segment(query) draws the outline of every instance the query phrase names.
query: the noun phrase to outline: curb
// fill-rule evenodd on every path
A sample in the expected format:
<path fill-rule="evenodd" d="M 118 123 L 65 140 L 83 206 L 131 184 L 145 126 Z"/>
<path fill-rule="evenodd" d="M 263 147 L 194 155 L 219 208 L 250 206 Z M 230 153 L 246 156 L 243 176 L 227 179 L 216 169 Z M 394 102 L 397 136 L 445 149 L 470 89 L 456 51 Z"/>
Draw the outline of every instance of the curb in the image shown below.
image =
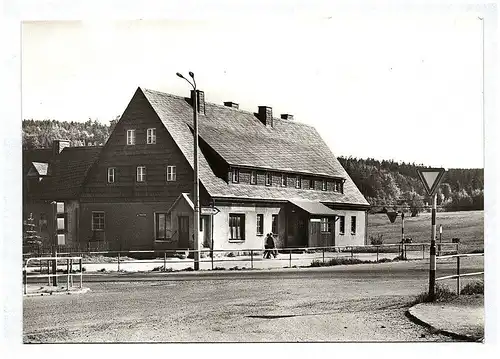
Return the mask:
<path fill-rule="evenodd" d="M 86 293 L 90 291 L 90 288 L 83 288 L 79 290 L 67 291 L 63 291 L 43 292 L 35 292 L 31 293 L 23 294 L 24 297 L 45 296 L 61 295 L 82 294 Z"/>
<path fill-rule="evenodd" d="M 452 332 L 447 330 L 439 329 L 424 321 L 419 318 L 411 313 L 411 309 L 417 305 L 415 305 L 405 311 L 405 315 L 413 322 L 417 324 L 425 327 L 429 329 L 433 333 L 441 334 L 458 340 L 470 342 L 483 342 L 483 338 L 478 338 Z"/>

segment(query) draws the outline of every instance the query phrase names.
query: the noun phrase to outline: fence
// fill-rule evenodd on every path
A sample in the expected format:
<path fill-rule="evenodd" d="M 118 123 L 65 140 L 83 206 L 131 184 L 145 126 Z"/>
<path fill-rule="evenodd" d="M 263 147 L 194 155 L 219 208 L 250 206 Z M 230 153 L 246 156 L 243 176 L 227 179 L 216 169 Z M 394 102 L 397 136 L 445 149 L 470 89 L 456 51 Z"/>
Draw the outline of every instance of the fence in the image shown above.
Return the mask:
<path fill-rule="evenodd" d="M 52 278 L 64 276 L 66 277 L 66 290 L 70 290 L 73 285 L 73 276 L 80 276 L 80 281 L 79 288 L 82 288 L 82 276 L 83 274 L 82 257 L 33 257 L 25 260 L 23 272 L 23 280 L 24 294 L 27 294 L 27 290 L 28 278 L 47 278 L 49 287 L 52 283 Z M 27 273 L 30 262 L 39 261 L 35 265 L 40 268 L 40 274 Z M 66 273 L 58 273 L 58 261 L 66 261 Z M 74 271 L 73 269 L 74 261 L 77 261 L 80 270 Z M 46 262 L 47 274 L 43 274 L 43 262 Z M 53 268 L 56 269 L 55 273 L 51 273 Z"/>
<path fill-rule="evenodd" d="M 451 279 L 457 279 L 457 295 L 460 295 L 461 285 L 461 278 L 468 276 L 475 276 L 484 275 L 484 271 L 480 272 L 464 273 L 460 273 L 460 259 L 464 257 L 471 257 L 484 256 L 484 253 L 476 253 L 474 254 L 463 254 L 445 255 L 436 257 L 437 260 L 442 259 L 455 258 L 457 259 L 456 264 L 457 264 L 456 269 L 456 274 L 454 275 L 445 276 L 436 278 L 436 281 Z"/>
<path fill-rule="evenodd" d="M 373 262 L 380 262 L 381 260 L 394 259 L 396 254 L 398 259 L 425 259 L 428 254 L 429 244 L 423 243 L 397 244 L 357 246 L 314 247 L 298 248 L 278 248 L 278 257 L 264 264 L 262 256 L 264 252 L 263 248 L 239 250 L 221 249 L 216 250 L 206 249 L 200 249 L 200 269 L 223 269 L 216 264 L 240 264 L 249 269 L 276 267 L 291 267 L 295 264 L 299 266 L 310 266 L 314 261 L 325 264 L 330 259 L 342 257 L 363 259 Z M 191 250 L 139 250 L 135 251 L 102 251 L 76 252 L 63 252 L 56 254 L 62 258 L 73 255 L 87 256 L 91 258 L 84 258 L 86 267 L 105 264 L 115 266 L 117 271 L 122 271 L 125 267 L 139 264 L 160 264 L 162 267 L 150 268 L 150 270 L 167 270 L 167 264 L 171 270 L 178 264 L 188 265 L 192 264 L 192 260 L 185 260 L 195 251 Z M 458 244 L 453 243 L 443 244 L 442 246 L 452 247 L 454 253 L 458 253 Z M 30 254 L 25 254 L 25 257 L 30 257 Z M 104 257 L 96 259 L 96 256 Z"/>

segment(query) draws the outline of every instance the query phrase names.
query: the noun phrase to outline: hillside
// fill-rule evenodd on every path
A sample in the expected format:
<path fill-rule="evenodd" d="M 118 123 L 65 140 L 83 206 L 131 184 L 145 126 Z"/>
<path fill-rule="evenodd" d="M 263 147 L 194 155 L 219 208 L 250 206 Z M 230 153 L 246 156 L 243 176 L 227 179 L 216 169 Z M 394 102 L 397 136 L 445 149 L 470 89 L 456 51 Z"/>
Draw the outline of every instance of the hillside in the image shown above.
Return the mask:
<path fill-rule="evenodd" d="M 371 158 L 363 159 L 339 157 L 341 163 L 365 197 L 374 207 L 374 211 L 385 208 L 389 209 L 394 206 L 398 209 L 405 207 L 416 214 L 427 203 L 431 202 L 426 194 L 417 174 L 417 168 L 425 168 L 429 166 L 389 161 L 379 161 Z M 484 206 L 484 169 L 448 169 L 438 190 L 438 206 L 443 210 L 449 211 L 472 210 L 482 210 Z"/>
<path fill-rule="evenodd" d="M 376 211 L 394 206 L 398 209 L 404 208 L 412 211 L 415 216 L 429 201 L 418 178 L 416 168 L 426 166 L 384 160 L 380 161 L 369 158 L 363 159 L 339 157 L 339 160 L 360 190 Z M 53 140 L 62 138 L 70 140 L 72 146 L 102 145 L 106 142 L 119 118 L 118 116 L 107 125 L 89 119 L 87 122 L 61 122 L 54 120 L 23 120 L 22 126 L 23 150 L 50 147 Z M 472 210 L 480 210 L 484 208 L 484 169 L 448 169 L 438 193 L 438 204 L 441 209 L 449 211 Z"/>

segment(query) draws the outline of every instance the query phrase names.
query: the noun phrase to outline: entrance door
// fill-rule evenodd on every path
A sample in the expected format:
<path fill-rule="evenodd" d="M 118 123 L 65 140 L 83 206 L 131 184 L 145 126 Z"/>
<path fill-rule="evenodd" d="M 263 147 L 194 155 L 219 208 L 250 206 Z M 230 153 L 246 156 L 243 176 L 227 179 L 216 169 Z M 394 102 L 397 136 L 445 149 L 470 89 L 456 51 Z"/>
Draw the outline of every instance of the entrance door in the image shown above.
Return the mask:
<path fill-rule="evenodd" d="M 309 225 L 309 241 L 308 246 L 313 247 L 322 246 L 321 229 L 321 224 L 319 219 L 311 219 Z"/>
<path fill-rule="evenodd" d="M 179 243 L 179 248 L 189 248 L 189 216 L 179 216 L 178 219 L 178 223 Z"/>

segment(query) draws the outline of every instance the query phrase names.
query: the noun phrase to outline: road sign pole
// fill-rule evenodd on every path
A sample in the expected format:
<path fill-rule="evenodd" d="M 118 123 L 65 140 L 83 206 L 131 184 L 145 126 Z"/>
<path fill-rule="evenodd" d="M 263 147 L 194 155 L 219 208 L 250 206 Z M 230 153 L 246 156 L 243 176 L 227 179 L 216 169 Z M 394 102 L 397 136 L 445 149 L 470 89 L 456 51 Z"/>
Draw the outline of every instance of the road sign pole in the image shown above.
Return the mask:
<path fill-rule="evenodd" d="M 437 194 L 432 195 L 432 206 L 431 225 L 432 229 L 431 230 L 431 236 L 430 257 L 430 261 L 429 284 L 429 300 L 434 302 L 435 298 L 435 289 L 436 267 L 436 247 L 435 243 L 436 233 L 436 220 L 437 198 Z"/>

